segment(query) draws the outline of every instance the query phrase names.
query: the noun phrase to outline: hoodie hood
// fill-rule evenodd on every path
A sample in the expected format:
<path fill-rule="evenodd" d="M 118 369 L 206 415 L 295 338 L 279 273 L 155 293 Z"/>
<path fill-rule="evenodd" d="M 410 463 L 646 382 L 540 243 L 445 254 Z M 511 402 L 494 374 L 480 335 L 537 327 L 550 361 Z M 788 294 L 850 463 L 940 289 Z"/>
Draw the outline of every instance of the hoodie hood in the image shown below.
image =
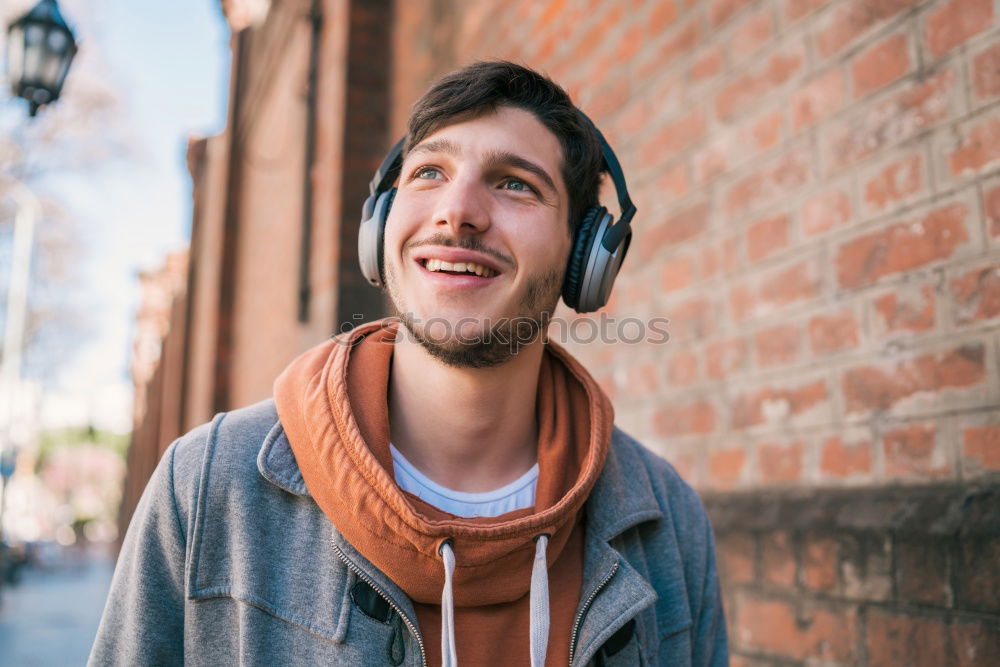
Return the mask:
<path fill-rule="evenodd" d="M 441 544 L 448 542 L 454 555 L 453 590 L 456 607 L 491 605 L 519 600 L 529 591 L 537 536 L 548 535 L 547 561 L 551 565 L 564 549 L 605 461 L 613 423 L 611 403 L 591 376 L 561 346 L 548 341 L 539 374 L 537 402 L 539 475 L 535 507 L 494 517 L 459 518 L 442 511 L 401 490 L 395 483 L 389 445 L 387 391 L 397 322 L 384 320 L 366 324 L 311 349 L 293 361 L 277 379 L 274 386 L 276 408 L 307 488 L 323 512 L 352 545 L 418 603 L 437 604 L 446 579 L 442 567 Z"/>

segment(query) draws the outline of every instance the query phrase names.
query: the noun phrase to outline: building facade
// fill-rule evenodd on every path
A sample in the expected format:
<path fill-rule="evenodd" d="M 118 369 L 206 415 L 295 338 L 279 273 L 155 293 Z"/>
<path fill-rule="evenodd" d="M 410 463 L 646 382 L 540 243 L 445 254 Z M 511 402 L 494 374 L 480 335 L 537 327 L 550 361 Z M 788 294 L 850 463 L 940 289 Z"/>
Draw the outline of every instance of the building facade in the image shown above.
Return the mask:
<path fill-rule="evenodd" d="M 233 30 L 229 123 L 221 135 L 192 141 L 188 153 L 196 203 L 186 279 L 176 294 L 156 378 L 142 396 L 156 406 L 157 426 L 140 410 L 132 449 L 154 459 L 175 436 L 220 412 L 268 397 L 274 377 L 298 353 L 352 324 L 385 314 L 384 298 L 360 278 L 356 257 L 357 227 L 368 181 L 390 144 L 402 134 L 410 106 L 434 78 L 471 60 L 500 57 L 524 63 L 551 75 L 597 123 L 619 154 L 637 207 L 634 243 L 606 310 L 586 317 L 560 313 L 578 332 L 635 319 L 669 318 L 666 344 L 617 342 L 611 345 L 566 341 L 613 398 L 618 424 L 665 457 L 700 491 L 716 526 L 734 665 L 977 665 L 1000 657 L 1000 216 L 1000 4 L 995 0 L 521 0 L 510 2 L 447 0 L 231 0 L 222 3 Z M 131 467 L 125 505 L 142 489 L 149 466 Z"/>

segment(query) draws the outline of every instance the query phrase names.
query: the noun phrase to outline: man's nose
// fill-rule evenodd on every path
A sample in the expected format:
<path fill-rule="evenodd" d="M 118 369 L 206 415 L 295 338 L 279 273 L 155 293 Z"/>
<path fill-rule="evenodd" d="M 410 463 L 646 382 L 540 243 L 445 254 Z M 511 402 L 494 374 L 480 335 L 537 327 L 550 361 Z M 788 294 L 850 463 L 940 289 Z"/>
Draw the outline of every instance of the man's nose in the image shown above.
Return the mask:
<path fill-rule="evenodd" d="M 453 180 L 440 190 L 440 196 L 434 211 L 434 225 L 437 230 L 444 231 L 443 227 L 449 227 L 453 235 L 478 234 L 486 231 L 490 227 L 489 195 L 484 184 L 471 177 L 460 177 Z"/>

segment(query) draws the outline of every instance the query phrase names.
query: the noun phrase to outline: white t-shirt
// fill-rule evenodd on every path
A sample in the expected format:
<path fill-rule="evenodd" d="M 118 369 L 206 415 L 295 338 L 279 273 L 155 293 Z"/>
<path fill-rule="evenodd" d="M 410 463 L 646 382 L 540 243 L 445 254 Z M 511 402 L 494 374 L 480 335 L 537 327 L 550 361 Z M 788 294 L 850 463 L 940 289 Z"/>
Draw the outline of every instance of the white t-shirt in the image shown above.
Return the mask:
<path fill-rule="evenodd" d="M 534 506 L 539 468 L 537 463 L 527 472 L 516 480 L 500 488 L 491 491 L 473 493 L 456 491 L 442 486 L 427 477 L 415 467 L 390 442 L 390 449 L 394 465 L 395 480 L 402 490 L 414 494 L 433 506 L 460 517 L 492 517 L 520 509 L 528 508 Z"/>

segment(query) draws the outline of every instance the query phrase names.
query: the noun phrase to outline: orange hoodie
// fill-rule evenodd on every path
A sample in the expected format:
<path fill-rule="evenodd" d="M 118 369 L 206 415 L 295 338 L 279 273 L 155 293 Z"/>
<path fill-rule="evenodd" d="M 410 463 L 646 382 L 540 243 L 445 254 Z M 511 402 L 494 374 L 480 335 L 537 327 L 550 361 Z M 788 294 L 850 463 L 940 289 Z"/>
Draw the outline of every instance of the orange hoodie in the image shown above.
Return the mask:
<path fill-rule="evenodd" d="M 439 548 L 450 539 L 456 564 L 453 580 L 455 635 L 460 665 L 494 665 L 499 654 L 507 664 L 528 664 L 528 596 L 537 535 L 550 535 L 546 554 L 549 571 L 550 619 L 547 665 L 567 665 L 570 639 L 582 581 L 583 505 L 603 465 L 614 419 L 610 402 L 590 375 L 561 347 L 548 341 L 540 370 L 537 401 L 539 473 L 535 507 L 494 517 L 460 518 L 433 507 L 396 486 L 390 453 L 387 396 L 396 323 L 387 320 L 366 324 L 307 351 L 291 363 L 274 383 L 277 411 L 310 494 L 339 531 L 362 554 L 387 575 L 414 601 L 430 664 L 440 664 L 440 646 L 435 638 L 440 630 L 444 569 Z"/>

